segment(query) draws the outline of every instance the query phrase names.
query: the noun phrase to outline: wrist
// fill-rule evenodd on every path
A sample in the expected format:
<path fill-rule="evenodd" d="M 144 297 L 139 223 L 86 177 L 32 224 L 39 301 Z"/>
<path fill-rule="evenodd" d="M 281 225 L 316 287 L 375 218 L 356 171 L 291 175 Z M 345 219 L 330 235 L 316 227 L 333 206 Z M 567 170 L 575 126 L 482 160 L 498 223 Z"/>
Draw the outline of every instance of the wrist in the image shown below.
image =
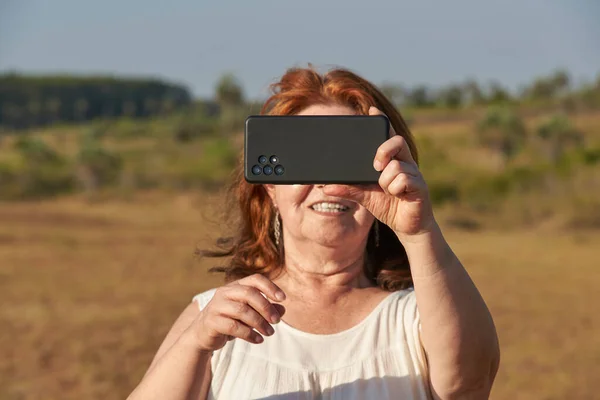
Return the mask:
<path fill-rule="evenodd" d="M 205 356 L 209 357 L 212 356 L 212 350 L 203 348 L 198 339 L 197 334 L 193 331 L 192 327 L 190 327 L 184 331 L 180 337 L 179 340 L 183 346 L 192 351 L 196 352 L 201 356 Z"/>
<path fill-rule="evenodd" d="M 438 240 L 442 235 L 441 229 L 435 219 L 432 219 L 429 223 L 424 226 L 419 232 L 411 234 L 407 234 L 398 232 L 394 232 L 407 251 L 409 251 L 407 247 L 416 247 L 421 246 L 435 240 Z"/>
<path fill-rule="evenodd" d="M 424 278 L 428 278 L 449 267 L 454 264 L 456 257 L 443 235 L 442 231 L 437 222 L 434 222 L 429 230 L 423 232 L 412 236 L 408 239 L 398 236 L 406 251 L 413 279 Z"/>

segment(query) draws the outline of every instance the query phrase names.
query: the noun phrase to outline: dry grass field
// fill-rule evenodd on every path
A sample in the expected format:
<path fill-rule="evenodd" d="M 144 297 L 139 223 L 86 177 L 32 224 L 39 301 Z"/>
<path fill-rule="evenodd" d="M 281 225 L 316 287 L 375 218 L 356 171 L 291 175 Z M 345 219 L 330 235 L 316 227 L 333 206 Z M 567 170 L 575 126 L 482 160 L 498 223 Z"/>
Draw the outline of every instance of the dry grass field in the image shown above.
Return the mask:
<path fill-rule="evenodd" d="M 124 399 L 138 383 L 172 322 L 195 294 L 220 284 L 221 278 L 207 273 L 211 260 L 200 261 L 193 255 L 197 246 L 208 246 L 224 227 L 214 220 L 222 199 L 219 194 L 127 191 L 92 200 L 80 195 L 40 201 L 0 202 L 0 400 L 59 399 Z M 596 208 L 584 209 L 573 199 L 598 199 L 600 181 L 594 165 L 562 183 L 554 193 L 517 194 L 491 215 L 497 221 L 480 225 L 479 229 L 459 230 L 456 222 L 470 217 L 469 212 L 450 207 L 438 210 L 438 218 L 451 244 L 478 285 L 495 318 L 501 342 L 502 362 L 491 399 L 503 400 L 538 399 L 600 399 L 595 386 L 600 375 L 600 320 L 596 316 L 600 283 L 600 211 Z M 494 157 L 472 143 L 472 121 L 441 121 L 419 124 L 414 129 L 417 139 L 431 139 L 435 144 L 427 171 L 440 180 L 460 179 L 461 171 L 494 169 Z M 196 161 L 203 142 L 177 147 L 154 138 L 112 140 L 109 136 L 108 144 L 123 151 L 129 147 L 149 151 L 147 159 L 155 161 L 166 147 L 173 160 Z M 76 138 L 86 127 L 63 128 L 39 132 L 50 143 L 62 139 L 61 151 L 72 154 L 76 148 Z M 588 142 L 598 147 L 600 140 L 600 113 L 573 116 L 574 124 L 585 131 Z M 549 212 L 552 218 L 522 224 L 526 216 Z M 15 154 L 7 151 L 0 155 L 8 160 Z M 536 124 L 537 117 L 526 120 L 529 126 Z M 577 217 L 578 224 L 564 224 Z M 6 138 L 6 150 L 12 139 Z"/>
<path fill-rule="evenodd" d="M 90 202 L 80 197 L 40 202 L 0 203 L 0 373 L 0 399 L 124 399 L 140 379 L 170 325 L 194 294 L 219 284 L 221 277 L 206 274 L 209 263 L 195 260 L 193 253 L 198 244 L 209 244 L 208 239 L 218 234 L 219 227 L 206 220 L 219 198 L 201 194 L 147 194 L 129 198 Z M 495 317 L 502 345 L 502 364 L 493 393 L 492 399 L 600 399 L 596 386 L 600 370 L 600 323 L 593 305 L 598 303 L 600 240 L 600 231 L 563 231 L 555 229 L 459 231 L 444 225 L 447 238 L 479 286 Z M 442 226 L 447 215 L 440 211 Z"/>

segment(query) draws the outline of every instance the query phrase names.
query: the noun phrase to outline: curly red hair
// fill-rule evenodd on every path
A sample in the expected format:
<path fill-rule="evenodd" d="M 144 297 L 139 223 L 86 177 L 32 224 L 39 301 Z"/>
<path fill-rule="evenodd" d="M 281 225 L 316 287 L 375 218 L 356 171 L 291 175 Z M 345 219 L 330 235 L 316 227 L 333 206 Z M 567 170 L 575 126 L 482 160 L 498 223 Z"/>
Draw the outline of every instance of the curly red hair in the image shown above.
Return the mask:
<path fill-rule="evenodd" d="M 243 161 L 235 168 L 229 191 L 228 201 L 233 202 L 228 210 L 237 212 L 231 224 L 234 232 L 233 236 L 218 239 L 216 244 L 219 250 L 201 250 L 202 255 L 212 257 L 232 257 L 227 264 L 211 268 L 211 272 L 224 272 L 226 281 L 236 280 L 257 273 L 268 276 L 281 269 L 284 263 L 282 246 L 276 246 L 272 229 L 274 209 L 270 198 L 262 185 L 250 184 L 245 181 L 243 173 Z M 400 113 L 376 86 L 351 71 L 341 68 L 331 70 L 324 74 L 319 74 L 310 64 L 308 68 L 289 68 L 279 81 L 271 85 L 272 94 L 263 105 L 260 113 L 272 115 L 293 115 L 314 104 L 335 104 L 352 108 L 358 114 L 367 115 L 370 107 L 375 106 L 387 115 L 396 133 L 404 137 L 415 159 L 418 163 L 418 154 L 413 137 Z M 373 228 L 367 242 L 367 262 L 365 266 L 365 274 L 372 282 L 385 290 L 392 291 L 412 287 L 412 281 L 409 265 L 405 249 L 391 229 L 379 222 L 379 246 L 375 245 Z"/>

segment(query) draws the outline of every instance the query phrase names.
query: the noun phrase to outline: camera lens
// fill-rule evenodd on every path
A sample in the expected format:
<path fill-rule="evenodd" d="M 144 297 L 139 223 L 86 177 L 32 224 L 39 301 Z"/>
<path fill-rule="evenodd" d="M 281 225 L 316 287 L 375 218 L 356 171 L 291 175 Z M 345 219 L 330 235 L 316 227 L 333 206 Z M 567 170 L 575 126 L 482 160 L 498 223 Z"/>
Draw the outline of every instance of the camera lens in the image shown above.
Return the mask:
<path fill-rule="evenodd" d="M 270 166 L 268 165 L 263 168 L 263 170 L 264 174 L 269 175 L 271 175 L 273 172 L 273 168 Z"/>
<path fill-rule="evenodd" d="M 252 173 L 255 175 L 260 175 L 262 172 L 262 168 L 258 165 L 254 165 L 252 168 Z"/>
<path fill-rule="evenodd" d="M 258 158 L 259 163 L 262 164 L 266 164 L 268 160 L 266 156 L 262 155 Z"/>
<path fill-rule="evenodd" d="M 279 159 L 276 155 L 272 155 L 270 158 L 270 162 L 273 164 L 277 164 L 279 160 Z"/>
<path fill-rule="evenodd" d="M 281 165 L 277 165 L 274 169 L 275 174 L 278 175 L 282 175 L 284 172 L 284 167 Z"/>

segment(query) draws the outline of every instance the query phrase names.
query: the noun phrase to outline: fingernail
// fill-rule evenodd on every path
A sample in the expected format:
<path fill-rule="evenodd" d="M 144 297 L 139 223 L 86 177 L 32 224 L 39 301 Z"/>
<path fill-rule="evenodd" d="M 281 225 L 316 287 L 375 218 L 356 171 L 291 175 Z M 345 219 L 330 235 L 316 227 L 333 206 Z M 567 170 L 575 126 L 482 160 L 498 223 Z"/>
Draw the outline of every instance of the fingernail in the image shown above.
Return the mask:
<path fill-rule="evenodd" d="M 263 337 L 260 335 L 256 334 L 255 337 L 254 341 L 257 343 L 262 343 L 263 341 Z"/>
<path fill-rule="evenodd" d="M 380 171 L 382 167 L 382 163 L 378 160 L 375 160 L 374 162 L 374 166 L 375 170 Z"/>
<path fill-rule="evenodd" d="M 266 329 L 267 334 L 269 335 L 273 335 L 274 331 L 274 330 L 269 324 Z"/>
<path fill-rule="evenodd" d="M 277 324 L 275 323 L 279 323 L 280 319 L 280 315 L 278 313 L 274 313 L 270 315 L 271 322 Z"/>
<path fill-rule="evenodd" d="M 285 295 L 282 291 L 277 291 L 275 295 L 276 299 L 280 301 L 281 301 L 285 300 L 286 296 Z"/>

